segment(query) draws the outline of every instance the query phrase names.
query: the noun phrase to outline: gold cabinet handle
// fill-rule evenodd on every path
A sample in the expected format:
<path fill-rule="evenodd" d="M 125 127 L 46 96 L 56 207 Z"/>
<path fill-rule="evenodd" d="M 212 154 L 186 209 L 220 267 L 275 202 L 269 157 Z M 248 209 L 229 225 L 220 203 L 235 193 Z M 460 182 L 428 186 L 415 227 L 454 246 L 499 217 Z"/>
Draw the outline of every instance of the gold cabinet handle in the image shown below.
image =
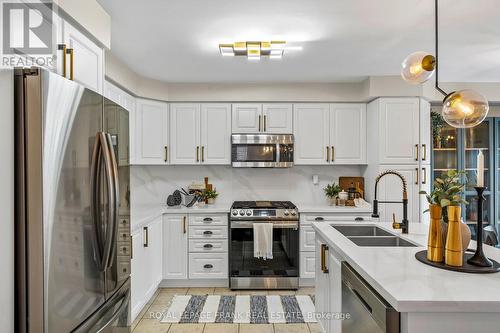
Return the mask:
<path fill-rule="evenodd" d="M 258 130 L 260 133 L 261 129 L 261 115 L 259 115 L 258 118 L 258 124 L 259 122 L 258 126 Z"/>
<path fill-rule="evenodd" d="M 149 245 L 149 236 L 148 227 L 144 227 L 143 229 L 144 235 L 143 247 L 148 247 Z"/>
<path fill-rule="evenodd" d="M 197 146 L 196 149 L 196 162 L 199 162 L 199 146 Z"/>
<path fill-rule="evenodd" d="M 423 154 L 422 161 L 426 161 L 426 157 L 427 153 L 426 144 L 422 144 Z"/>
<path fill-rule="evenodd" d="M 415 156 L 415 161 L 418 161 L 419 159 L 419 146 L 417 143 L 415 146 L 416 155 Z"/>
<path fill-rule="evenodd" d="M 326 253 L 328 250 L 328 246 L 325 244 L 321 244 L 320 258 L 321 266 L 321 271 L 326 274 L 327 273 L 329 273 L 329 271 L 326 264 Z"/>
<path fill-rule="evenodd" d="M 74 80 L 74 51 L 72 48 L 68 48 L 67 50 L 66 48 L 66 53 L 70 55 L 70 71 L 69 78 L 70 80 Z"/>
<path fill-rule="evenodd" d="M 133 238 L 134 237 L 130 236 L 130 259 L 133 259 Z"/>
<path fill-rule="evenodd" d="M 416 177 L 415 184 L 418 185 L 419 183 L 419 169 L 417 168 L 415 168 L 416 173 Z"/>
<path fill-rule="evenodd" d="M 267 130 L 267 116 L 265 115 L 263 116 L 264 122 L 264 126 L 263 124 L 264 132 L 268 131 Z"/>
<path fill-rule="evenodd" d="M 204 146 L 202 146 L 201 149 L 201 158 L 202 164 L 205 160 L 204 159 L 204 149 L 205 151 Z"/>
<path fill-rule="evenodd" d="M 183 234 L 186 234 L 187 230 L 186 229 L 186 216 L 183 216 Z"/>
<path fill-rule="evenodd" d="M 422 184 L 426 184 L 427 182 L 427 170 L 424 166 L 424 168 L 422 168 L 423 179 Z"/>
<path fill-rule="evenodd" d="M 168 146 L 164 146 L 164 151 L 165 155 L 164 160 L 166 163 L 168 160 Z"/>
<path fill-rule="evenodd" d="M 66 59 L 66 51 L 67 49 L 66 44 L 59 44 L 57 49 L 62 51 L 63 58 L 62 59 L 62 76 L 66 78 L 66 68 L 67 64 Z"/>
<path fill-rule="evenodd" d="M 331 154 L 332 154 L 331 158 L 331 162 L 334 162 L 335 160 L 335 151 L 334 146 L 331 146 Z"/>
<path fill-rule="evenodd" d="M 328 146 L 326 146 L 326 155 L 327 153 L 326 160 L 328 162 L 330 162 L 330 151 Z"/>

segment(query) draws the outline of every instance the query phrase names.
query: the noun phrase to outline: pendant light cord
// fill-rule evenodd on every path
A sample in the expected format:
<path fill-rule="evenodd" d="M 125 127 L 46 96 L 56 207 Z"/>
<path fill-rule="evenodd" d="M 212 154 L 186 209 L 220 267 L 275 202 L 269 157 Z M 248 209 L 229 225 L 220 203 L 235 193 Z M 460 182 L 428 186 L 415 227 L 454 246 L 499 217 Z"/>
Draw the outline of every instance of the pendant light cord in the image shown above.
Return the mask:
<path fill-rule="evenodd" d="M 439 68 L 438 47 L 439 27 L 438 15 L 439 11 L 438 0 L 435 0 L 435 69 L 436 75 L 435 86 L 436 90 L 437 90 L 445 96 L 449 95 L 444 91 L 444 90 L 439 87 Z"/>

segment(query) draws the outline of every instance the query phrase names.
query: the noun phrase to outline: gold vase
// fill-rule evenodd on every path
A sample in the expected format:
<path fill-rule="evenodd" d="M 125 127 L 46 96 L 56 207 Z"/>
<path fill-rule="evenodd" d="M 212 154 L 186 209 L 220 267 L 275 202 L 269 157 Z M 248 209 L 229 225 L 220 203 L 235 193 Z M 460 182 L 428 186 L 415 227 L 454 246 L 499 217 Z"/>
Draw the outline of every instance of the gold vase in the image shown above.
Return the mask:
<path fill-rule="evenodd" d="M 448 229 L 445 250 L 445 264 L 452 266 L 457 266 L 459 267 L 463 265 L 463 253 L 462 238 L 460 217 L 461 217 L 461 206 L 448 206 Z"/>
<path fill-rule="evenodd" d="M 441 220 L 442 218 L 442 209 L 440 205 L 433 204 L 429 206 L 430 218 L 429 232 L 428 236 L 427 255 L 427 260 L 435 262 L 440 262 L 444 261 L 444 251 Z"/>

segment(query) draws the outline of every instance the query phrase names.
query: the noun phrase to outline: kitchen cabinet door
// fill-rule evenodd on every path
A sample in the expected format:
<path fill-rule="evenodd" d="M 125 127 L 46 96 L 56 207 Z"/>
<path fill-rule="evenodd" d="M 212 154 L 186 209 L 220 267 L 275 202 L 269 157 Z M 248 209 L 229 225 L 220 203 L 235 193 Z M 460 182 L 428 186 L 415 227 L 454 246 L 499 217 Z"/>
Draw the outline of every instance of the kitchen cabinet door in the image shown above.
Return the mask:
<path fill-rule="evenodd" d="M 316 259 L 315 252 L 300 252 L 300 278 L 302 279 L 306 278 L 307 279 L 313 279 L 315 276 L 316 262 L 315 264 Z"/>
<path fill-rule="evenodd" d="M 188 241 L 187 232 L 188 228 L 186 215 L 178 215 L 164 214 L 163 219 L 163 279 L 188 279 Z"/>
<path fill-rule="evenodd" d="M 403 186 L 400 178 L 394 175 L 386 175 L 380 181 L 378 187 L 378 200 L 383 201 L 397 201 L 398 203 L 379 203 L 380 221 L 385 222 L 392 222 L 392 216 L 394 212 L 398 223 L 402 220 L 403 212 L 402 200 L 403 196 Z M 379 167 L 379 171 L 380 173 L 387 170 L 393 170 L 398 172 L 407 180 L 408 202 L 408 220 L 411 222 L 420 222 L 421 211 L 420 210 L 420 196 L 418 193 L 421 180 L 421 170 L 417 166 L 405 165 L 384 165 Z"/>
<path fill-rule="evenodd" d="M 231 104 L 201 104 L 201 163 L 206 164 L 231 165 Z"/>
<path fill-rule="evenodd" d="M 380 98 L 379 128 L 380 142 L 379 144 L 380 164 L 418 164 L 420 146 L 419 145 L 420 122 L 419 113 L 419 98 Z"/>
<path fill-rule="evenodd" d="M 293 134 L 293 109 L 292 104 L 281 104 L 276 103 L 272 104 L 263 104 L 263 119 L 262 130 L 266 133 L 289 134 Z"/>
<path fill-rule="evenodd" d="M 331 160 L 333 164 L 366 164 L 366 104 L 335 103 L 330 106 L 330 132 Z"/>
<path fill-rule="evenodd" d="M 150 268 L 149 270 L 151 278 L 150 279 L 150 286 L 148 295 L 153 294 L 156 290 L 159 284 L 162 279 L 162 262 L 163 264 L 162 255 L 162 217 L 159 217 L 153 222 L 148 226 L 148 249 L 147 247 L 148 256 L 150 259 Z"/>
<path fill-rule="evenodd" d="M 424 100 L 420 99 L 419 101 L 420 109 L 420 149 L 421 147 L 419 158 L 422 164 L 429 165 L 431 162 L 431 151 L 432 147 L 431 138 L 431 123 L 430 116 L 431 112 L 430 103 Z"/>
<path fill-rule="evenodd" d="M 342 311 L 342 284 L 341 263 L 341 259 L 337 257 L 335 253 L 333 252 L 329 254 L 328 264 L 329 262 L 329 272 L 330 278 L 329 283 L 329 311 L 334 314 L 340 314 Z M 330 333 L 342 333 L 341 320 L 332 319 L 330 322 Z"/>
<path fill-rule="evenodd" d="M 320 315 L 330 313 L 330 276 L 328 271 L 323 271 L 321 261 L 323 257 L 326 265 L 328 269 L 328 251 L 323 246 L 327 244 L 319 237 L 316 238 L 315 277 L 315 304 L 318 321 L 324 332 L 326 333 L 330 332 L 330 320 L 325 316 Z"/>
<path fill-rule="evenodd" d="M 232 104 L 232 133 L 258 133 L 262 131 L 262 104 L 244 103 L 238 104 Z"/>
<path fill-rule="evenodd" d="M 168 149 L 169 139 L 169 128 L 168 105 L 167 103 L 143 99 L 137 99 L 136 103 L 135 122 L 135 151 L 136 155 L 135 160 L 135 164 L 152 165 L 163 165 L 169 163 Z"/>
<path fill-rule="evenodd" d="M 132 322 L 146 303 L 147 281 L 148 277 L 147 266 L 147 260 L 145 250 L 143 246 L 143 234 L 140 230 L 132 234 L 132 251 L 133 255 L 131 261 L 131 304 Z"/>
<path fill-rule="evenodd" d="M 170 113 L 171 151 L 170 155 L 171 159 L 171 164 L 199 164 L 201 160 L 200 133 L 200 104 L 184 103 L 175 103 L 170 105 Z"/>
<path fill-rule="evenodd" d="M 323 165 L 330 164 L 329 124 L 329 104 L 294 104 L 294 120 L 293 122 L 295 142 L 294 153 L 295 164 L 310 165 Z"/>
<path fill-rule="evenodd" d="M 63 40 L 67 47 L 74 49 L 74 80 L 97 92 L 102 94 L 104 81 L 104 53 L 103 49 L 70 24 L 64 21 L 63 24 Z M 69 54 L 67 57 L 67 76 L 69 79 L 70 67 Z"/>

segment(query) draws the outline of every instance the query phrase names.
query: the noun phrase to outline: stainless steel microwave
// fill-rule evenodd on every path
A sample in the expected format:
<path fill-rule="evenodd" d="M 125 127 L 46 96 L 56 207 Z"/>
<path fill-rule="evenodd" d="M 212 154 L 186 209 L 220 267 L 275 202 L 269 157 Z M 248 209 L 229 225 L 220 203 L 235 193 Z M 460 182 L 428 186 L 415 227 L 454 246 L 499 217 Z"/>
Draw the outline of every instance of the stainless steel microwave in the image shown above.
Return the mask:
<path fill-rule="evenodd" d="M 233 167 L 266 168 L 285 168 L 293 166 L 294 154 L 294 138 L 292 134 L 233 134 L 231 138 L 231 158 Z"/>

